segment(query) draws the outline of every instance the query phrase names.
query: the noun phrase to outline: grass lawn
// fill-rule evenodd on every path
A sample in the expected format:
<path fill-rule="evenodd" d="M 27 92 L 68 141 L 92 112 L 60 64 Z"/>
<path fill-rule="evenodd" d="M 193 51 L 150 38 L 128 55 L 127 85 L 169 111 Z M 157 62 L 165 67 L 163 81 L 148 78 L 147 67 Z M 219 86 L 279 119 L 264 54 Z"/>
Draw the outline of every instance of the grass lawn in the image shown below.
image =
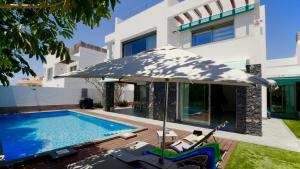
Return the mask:
<path fill-rule="evenodd" d="M 300 138 L 300 120 L 284 120 L 285 123 L 289 128 L 296 136 L 296 137 Z"/>
<path fill-rule="evenodd" d="M 229 161 L 225 168 L 226 169 L 300 169 L 300 153 L 288 151 L 280 149 L 264 146 L 253 144 L 243 142 L 239 142 L 231 156 Z"/>

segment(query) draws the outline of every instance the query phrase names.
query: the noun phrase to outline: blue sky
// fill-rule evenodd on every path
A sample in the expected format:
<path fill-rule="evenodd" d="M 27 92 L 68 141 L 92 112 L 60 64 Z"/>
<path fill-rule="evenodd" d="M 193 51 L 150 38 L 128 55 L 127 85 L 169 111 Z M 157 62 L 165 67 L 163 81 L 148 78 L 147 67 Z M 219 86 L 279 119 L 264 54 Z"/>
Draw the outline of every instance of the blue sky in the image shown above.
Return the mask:
<path fill-rule="evenodd" d="M 267 40 L 267 55 L 269 59 L 286 57 L 290 57 L 294 55 L 295 51 L 295 37 L 297 32 L 300 32 L 300 9 L 299 11 L 300 4 L 300 0 L 261 0 L 261 4 L 264 4 L 266 7 L 266 18 Z M 75 34 L 73 39 L 69 40 L 65 40 L 66 46 L 71 46 L 76 43 L 82 40 L 86 42 L 101 46 L 104 46 L 104 36 L 114 31 L 114 18 L 119 17 L 125 19 L 143 10 L 152 6 L 161 1 L 162 0 L 119 0 L 122 2 L 117 5 L 115 10 L 112 14 L 112 18 L 108 20 L 102 20 L 99 27 L 92 29 L 81 24 L 78 24 L 77 30 Z M 30 64 L 35 71 L 39 75 L 43 75 L 43 71 L 42 64 L 38 61 L 30 60 Z M 12 80 L 12 84 L 15 84 L 17 80 L 25 76 L 19 74 Z"/>

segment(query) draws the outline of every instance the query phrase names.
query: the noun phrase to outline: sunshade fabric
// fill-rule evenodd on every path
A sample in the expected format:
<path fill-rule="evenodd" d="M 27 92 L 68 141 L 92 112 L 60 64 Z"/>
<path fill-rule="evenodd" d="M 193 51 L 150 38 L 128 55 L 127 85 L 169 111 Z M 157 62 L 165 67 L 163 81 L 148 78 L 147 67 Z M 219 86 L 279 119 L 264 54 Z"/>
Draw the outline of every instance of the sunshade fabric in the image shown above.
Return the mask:
<path fill-rule="evenodd" d="M 214 21 L 231 16 L 232 16 L 253 10 L 255 6 L 255 4 L 254 0 L 212 0 L 205 4 L 201 4 L 201 5 L 197 7 L 184 12 L 174 16 L 174 18 L 177 22 L 178 30 L 182 31 L 198 26 Z"/>
<path fill-rule="evenodd" d="M 279 77 L 269 78 L 271 79 L 275 81 L 276 81 L 277 84 L 280 85 L 290 84 L 300 82 L 300 76 L 292 76 L 290 77 Z"/>
<path fill-rule="evenodd" d="M 268 85 L 268 81 L 260 77 L 248 74 L 243 71 L 235 69 L 231 69 L 224 64 L 218 63 L 210 59 L 205 58 L 190 52 L 170 46 L 159 48 L 145 52 L 140 53 L 134 56 L 117 59 L 95 65 L 79 71 L 72 72 L 58 76 L 59 77 L 97 78 L 114 78 L 126 82 L 136 82 L 140 81 L 155 82 L 164 82 L 167 78 L 171 82 L 200 83 L 225 84 L 232 85 L 239 85 L 260 84 L 266 86 Z"/>

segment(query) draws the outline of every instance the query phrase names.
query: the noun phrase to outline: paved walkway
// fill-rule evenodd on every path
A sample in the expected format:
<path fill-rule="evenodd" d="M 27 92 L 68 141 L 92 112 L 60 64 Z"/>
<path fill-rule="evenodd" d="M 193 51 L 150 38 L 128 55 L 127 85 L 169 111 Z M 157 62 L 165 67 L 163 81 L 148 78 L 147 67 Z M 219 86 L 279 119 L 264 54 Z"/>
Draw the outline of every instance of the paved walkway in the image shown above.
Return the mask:
<path fill-rule="evenodd" d="M 296 137 L 286 126 L 281 119 L 271 118 L 273 119 L 263 120 L 263 135 L 262 137 L 236 133 L 231 132 L 221 131 L 216 132 L 215 136 L 227 139 L 232 139 L 234 140 L 247 142 L 257 144 L 280 148 L 283 149 L 300 152 L 300 140 L 296 138 Z M 138 117 L 121 114 L 113 113 L 104 111 L 99 109 L 89 110 L 92 112 L 104 115 L 128 119 L 129 120 L 137 121 L 141 122 L 155 125 L 162 126 L 162 122 L 157 120 L 149 119 Z M 207 133 L 212 129 L 210 129 L 182 124 L 167 122 L 167 128 L 169 128 L 191 132 L 196 129 L 201 130 L 205 133 Z"/>

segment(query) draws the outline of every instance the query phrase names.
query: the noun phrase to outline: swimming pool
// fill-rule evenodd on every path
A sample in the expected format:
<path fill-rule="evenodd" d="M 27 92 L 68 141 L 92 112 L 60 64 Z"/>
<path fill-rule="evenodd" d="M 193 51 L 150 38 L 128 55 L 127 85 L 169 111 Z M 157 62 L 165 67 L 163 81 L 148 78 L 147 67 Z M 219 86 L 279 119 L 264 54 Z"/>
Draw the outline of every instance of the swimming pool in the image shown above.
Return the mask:
<path fill-rule="evenodd" d="M 135 130 L 137 127 L 119 123 L 82 114 L 69 111 L 56 111 L 54 112 L 33 113 L 8 115 L 0 116 L 0 141 L 1 141 L 6 161 L 11 161 L 31 156 L 48 151 L 73 145 L 81 144 L 99 139 L 103 139 L 114 136 L 121 132 Z"/>

